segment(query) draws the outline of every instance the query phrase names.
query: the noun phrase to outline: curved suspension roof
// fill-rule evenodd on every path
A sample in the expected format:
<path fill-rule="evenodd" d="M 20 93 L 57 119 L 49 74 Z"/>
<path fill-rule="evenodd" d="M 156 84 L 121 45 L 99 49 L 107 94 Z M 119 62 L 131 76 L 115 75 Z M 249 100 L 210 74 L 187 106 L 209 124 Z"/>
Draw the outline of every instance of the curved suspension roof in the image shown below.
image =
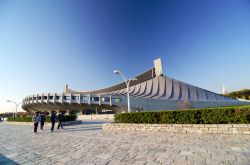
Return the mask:
<path fill-rule="evenodd" d="M 154 67 L 146 72 L 136 76 L 137 81 L 132 81 L 129 90 L 130 95 L 135 97 L 146 98 L 158 99 L 167 100 L 179 100 L 200 101 L 238 101 L 216 93 L 185 83 L 163 75 L 156 76 Z M 126 83 L 121 83 L 107 88 L 91 91 L 80 91 L 74 90 L 67 88 L 65 89 L 64 93 L 81 94 L 104 94 L 123 95 L 127 95 L 126 87 Z"/>

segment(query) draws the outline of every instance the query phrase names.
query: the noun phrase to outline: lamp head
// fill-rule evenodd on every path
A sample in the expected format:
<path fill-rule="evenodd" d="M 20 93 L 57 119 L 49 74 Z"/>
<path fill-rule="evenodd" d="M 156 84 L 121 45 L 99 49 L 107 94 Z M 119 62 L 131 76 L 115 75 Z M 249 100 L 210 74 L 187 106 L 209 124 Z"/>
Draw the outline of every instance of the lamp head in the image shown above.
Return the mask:
<path fill-rule="evenodd" d="M 114 74 L 119 74 L 122 73 L 118 70 L 114 70 Z"/>
<path fill-rule="evenodd" d="M 6 102 L 12 102 L 10 100 L 6 100 Z"/>

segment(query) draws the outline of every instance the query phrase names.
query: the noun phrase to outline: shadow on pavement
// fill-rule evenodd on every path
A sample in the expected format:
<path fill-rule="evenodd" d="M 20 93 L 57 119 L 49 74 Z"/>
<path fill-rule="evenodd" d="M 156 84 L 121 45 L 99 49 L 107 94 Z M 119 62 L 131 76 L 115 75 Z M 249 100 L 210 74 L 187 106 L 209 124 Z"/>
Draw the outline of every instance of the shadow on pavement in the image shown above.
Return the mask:
<path fill-rule="evenodd" d="M 78 130 L 87 129 L 85 128 L 90 129 L 94 129 L 99 128 L 100 129 L 103 127 L 99 126 L 95 126 L 81 127 L 70 127 L 64 126 L 64 129 L 69 130 Z"/>
<path fill-rule="evenodd" d="M 75 131 L 73 132 L 80 131 L 87 131 L 102 130 L 102 124 L 109 123 L 111 123 L 111 121 L 99 121 L 93 120 L 95 121 L 82 121 L 82 123 L 80 124 L 72 125 L 62 126 L 64 127 L 63 129 L 59 129 L 59 130 L 55 128 L 53 132 L 54 133 L 68 132 Z M 57 127 L 57 124 L 54 126 Z M 50 126 L 47 127 L 50 128 Z"/>
<path fill-rule="evenodd" d="M 0 165 L 17 165 L 19 164 L 5 157 L 4 155 L 0 154 Z"/>
<path fill-rule="evenodd" d="M 99 130 L 103 129 L 100 127 L 92 128 L 88 128 L 87 127 L 83 128 L 74 129 L 68 128 L 64 128 L 65 131 L 85 131 L 95 130 Z"/>
<path fill-rule="evenodd" d="M 101 130 L 102 128 L 102 126 L 100 125 L 92 125 L 94 126 L 88 125 L 89 126 L 79 127 L 66 126 L 65 125 L 63 129 L 59 129 L 66 132 L 77 131 L 86 131 L 97 130 Z M 54 130 L 59 130 L 57 129 L 56 129 Z M 55 131 L 53 132 L 58 132 L 56 131 Z"/>
<path fill-rule="evenodd" d="M 95 121 L 97 120 L 93 121 L 88 121 L 84 120 L 86 121 L 82 121 L 82 124 L 101 124 L 110 123 L 113 121 Z"/>

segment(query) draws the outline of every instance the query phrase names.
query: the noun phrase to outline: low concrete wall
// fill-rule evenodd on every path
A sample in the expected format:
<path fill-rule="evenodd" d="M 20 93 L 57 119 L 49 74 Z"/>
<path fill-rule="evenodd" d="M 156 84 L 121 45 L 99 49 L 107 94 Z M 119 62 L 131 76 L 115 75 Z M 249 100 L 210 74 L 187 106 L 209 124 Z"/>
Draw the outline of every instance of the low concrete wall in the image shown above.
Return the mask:
<path fill-rule="evenodd" d="M 188 133 L 198 133 L 219 134 L 246 134 L 250 135 L 250 124 L 133 124 L 117 123 L 113 123 L 111 124 L 103 124 L 102 126 L 103 130 L 109 130 L 130 131 L 136 131 L 157 132 L 169 132 Z"/>
<path fill-rule="evenodd" d="M 114 114 L 93 114 L 91 115 L 78 115 L 78 118 L 76 119 L 81 120 L 114 120 Z"/>
<path fill-rule="evenodd" d="M 9 124 L 24 125 L 32 125 L 33 127 L 33 122 L 20 122 L 8 121 L 4 121 L 5 124 Z M 83 122 L 80 120 L 75 121 L 63 122 L 62 121 L 63 126 L 73 125 L 80 124 Z M 51 122 L 45 122 L 45 124 L 43 125 L 47 126 L 51 126 Z M 56 123 L 58 123 L 57 121 Z M 39 124 L 40 126 L 40 123 Z"/>

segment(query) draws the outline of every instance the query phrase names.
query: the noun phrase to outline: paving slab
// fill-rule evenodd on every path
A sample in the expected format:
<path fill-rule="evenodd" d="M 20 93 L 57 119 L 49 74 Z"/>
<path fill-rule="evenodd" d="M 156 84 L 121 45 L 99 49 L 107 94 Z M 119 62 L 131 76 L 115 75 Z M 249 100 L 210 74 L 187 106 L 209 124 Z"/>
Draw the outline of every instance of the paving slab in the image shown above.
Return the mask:
<path fill-rule="evenodd" d="M 45 127 L 44 131 L 38 130 L 38 133 L 34 134 L 32 126 L 26 125 L 17 125 L 0 123 L 0 164 L 7 165 L 23 164 L 26 165 L 48 165 L 52 164 L 65 165 L 85 165 L 89 164 L 94 165 L 127 165 L 138 165 L 172 165 L 195 164 L 199 165 L 232 164 L 250 164 L 250 135 L 234 135 L 206 134 L 161 132 L 146 132 L 124 131 L 105 131 L 101 129 L 102 122 L 84 122 L 82 125 L 65 126 L 65 129 L 56 130 L 51 133 L 49 126 Z"/>

